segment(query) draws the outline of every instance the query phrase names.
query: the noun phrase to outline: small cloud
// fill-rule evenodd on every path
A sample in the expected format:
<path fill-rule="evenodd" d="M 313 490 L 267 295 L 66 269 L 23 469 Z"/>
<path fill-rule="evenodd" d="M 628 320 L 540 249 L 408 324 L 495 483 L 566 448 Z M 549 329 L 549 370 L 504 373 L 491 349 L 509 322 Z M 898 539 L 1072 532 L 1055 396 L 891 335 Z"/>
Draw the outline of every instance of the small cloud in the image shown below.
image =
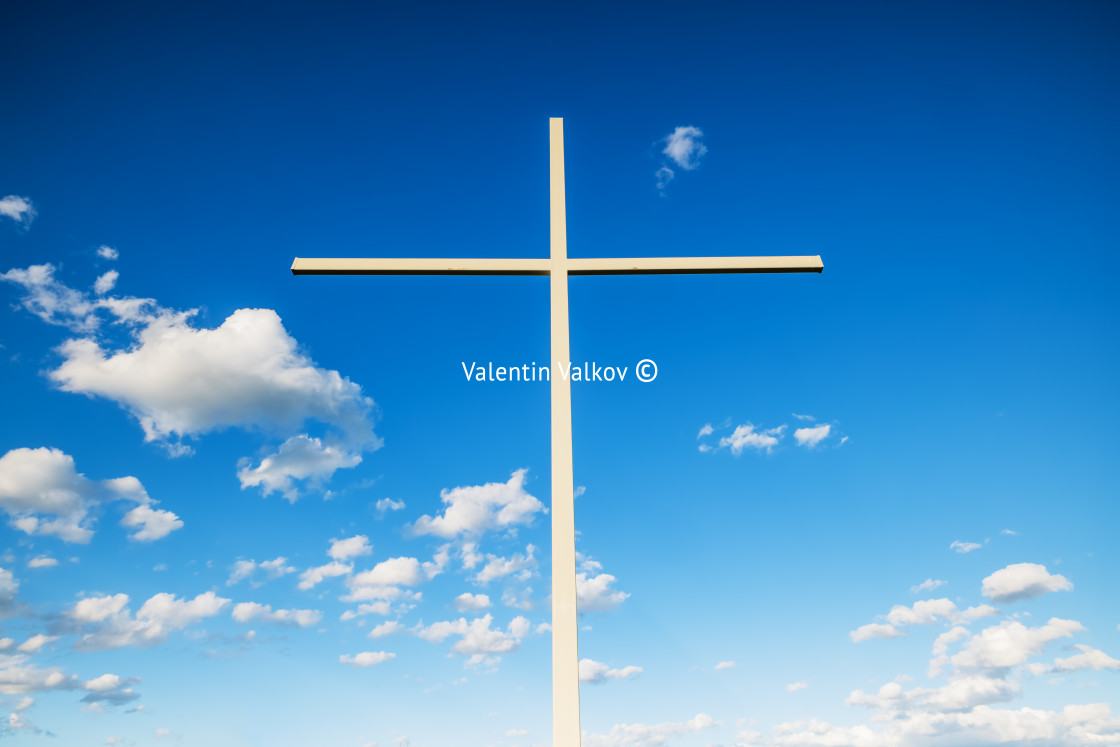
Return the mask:
<path fill-rule="evenodd" d="M 661 196 L 665 196 L 665 191 L 669 183 L 675 179 L 676 172 L 673 166 L 688 171 L 694 170 L 699 164 L 700 158 L 707 152 L 707 148 L 700 140 L 704 135 L 699 128 L 689 126 L 675 128 L 673 132 L 662 140 L 665 144 L 662 154 L 667 157 L 667 161 L 660 166 L 655 173 L 656 188 Z"/>
<path fill-rule="evenodd" d="M 355 536 L 343 539 L 332 539 L 328 553 L 329 557 L 337 561 L 343 562 L 356 557 L 370 555 L 373 549 L 366 535 L 355 535 Z"/>
<path fill-rule="evenodd" d="M 391 499 L 387 497 L 377 501 L 375 505 L 376 510 L 380 513 L 383 514 L 389 511 L 397 511 L 405 508 L 405 504 L 403 501 Z"/>
<path fill-rule="evenodd" d="M 849 633 L 851 640 L 856 643 L 875 638 L 889 639 L 905 635 L 891 624 L 872 623 L 864 625 Z"/>
<path fill-rule="evenodd" d="M 793 417 L 799 420 L 806 421 L 815 421 L 815 417 L 811 415 L 806 415 L 794 413 L 791 413 Z"/>
<path fill-rule="evenodd" d="M 58 565 L 57 559 L 44 555 L 40 555 L 29 560 L 27 564 L 28 568 L 40 568 L 53 567 Z"/>
<path fill-rule="evenodd" d="M 33 204 L 29 198 L 13 195 L 9 195 L 0 199 L 0 215 L 11 219 L 25 228 L 29 226 L 37 214 Z"/>
<path fill-rule="evenodd" d="M 942 580 L 928 579 L 919 584 L 911 587 L 911 592 L 915 594 L 936 589 L 946 584 L 946 581 Z"/>
<path fill-rule="evenodd" d="M 798 445 L 812 448 L 816 446 L 829 435 L 831 428 L 830 424 L 826 424 L 813 427 L 800 428 L 795 430 L 794 435 Z"/>
<path fill-rule="evenodd" d="M 800 681 L 787 684 L 785 690 L 790 693 L 805 689 L 809 686 L 805 681 Z"/>
<path fill-rule="evenodd" d="M 982 545 L 978 543 L 961 541 L 958 540 L 951 543 L 950 548 L 961 554 L 965 554 L 980 548 Z"/>
<path fill-rule="evenodd" d="M 714 432 L 713 426 L 709 423 L 703 426 L 699 431 L 697 438 L 701 438 Z"/>
<path fill-rule="evenodd" d="M 1019 534 L 1014 530 L 1008 529 L 1004 529 L 1000 531 L 1002 535 L 1011 535 L 1013 536 Z"/>
<path fill-rule="evenodd" d="M 680 126 L 664 139 L 666 144 L 662 153 L 667 156 L 679 167 L 686 170 L 693 170 L 698 167 L 700 159 L 707 153 L 708 149 L 701 141 L 703 133 L 699 128 L 692 126 Z"/>
<path fill-rule="evenodd" d="M 58 639 L 56 636 L 49 636 L 41 634 L 36 634 L 28 639 L 24 643 L 17 647 L 17 650 L 24 653 L 37 653 L 48 643 Z"/>
<path fill-rule="evenodd" d="M 388 652 L 361 652 L 354 655 L 341 655 L 339 658 L 340 663 L 362 668 L 373 666 L 382 662 L 395 658 L 396 654 Z"/>
<path fill-rule="evenodd" d="M 586 491 L 586 487 L 581 485 L 582 486 L 576 486 L 573 493 L 573 498 L 578 498 L 582 496 Z"/>
<path fill-rule="evenodd" d="M 481 610 L 490 606 L 491 602 L 488 595 L 484 594 L 479 594 L 463 593 L 453 601 L 452 606 L 458 610 Z"/>
<path fill-rule="evenodd" d="M 606 664 L 589 659 L 583 659 L 578 662 L 579 681 L 589 683 L 600 683 L 610 679 L 620 680 L 630 678 L 642 673 L 643 669 L 637 666 L 629 666 L 619 669 L 613 669 Z"/>
<path fill-rule="evenodd" d="M 1049 573 L 1045 566 L 1032 563 L 1020 563 L 1009 565 L 982 580 L 982 594 L 996 602 L 1007 603 L 1034 598 L 1053 591 L 1071 590 L 1074 585 L 1063 576 Z"/>
<path fill-rule="evenodd" d="M 760 451 L 764 450 L 768 453 L 778 444 L 783 435 L 786 428 L 784 424 L 778 427 L 757 431 L 754 425 L 750 423 L 746 423 L 735 428 L 731 435 L 721 438 L 719 444 L 719 448 L 730 447 L 733 454 L 737 456 L 746 448 L 753 448 Z"/>
<path fill-rule="evenodd" d="M 115 260 L 119 258 L 119 253 L 117 249 L 110 247 L 106 245 L 102 245 L 96 250 L 96 254 L 100 257 L 107 260 Z"/>
<path fill-rule="evenodd" d="M 94 290 L 99 295 L 104 295 L 114 288 L 120 274 L 115 270 L 109 270 L 97 278 L 94 284 Z"/>
<path fill-rule="evenodd" d="M 721 661 L 715 665 L 714 669 L 719 670 L 723 670 L 730 669 L 735 667 L 735 661 Z"/>

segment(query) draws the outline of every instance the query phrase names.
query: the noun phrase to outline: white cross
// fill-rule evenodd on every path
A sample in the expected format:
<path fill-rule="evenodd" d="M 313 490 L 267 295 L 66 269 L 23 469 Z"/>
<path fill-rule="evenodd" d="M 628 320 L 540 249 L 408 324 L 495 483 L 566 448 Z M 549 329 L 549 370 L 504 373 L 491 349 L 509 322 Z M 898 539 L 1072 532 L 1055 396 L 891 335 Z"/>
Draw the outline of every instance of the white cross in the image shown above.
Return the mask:
<path fill-rule="evenodd" d="M 820 256 L 621 258 L 576 259 L 567 257 L 563 141 L 563 119 L 550 118 L 550 183 L 551 255 L 549 259 L 319 258 L 295 258 L 291 268 L 293 274 L 470 275 L 550 275 L 551 297 L 551 360 L 559 366 L 569 363 L 568 275 L 741 273 L 822 272 L 823 266 Z M 551 417 L 553 729 L 553 747 L 578 747 L 580 743 L 577 637 L 577 599 L 575 553 L 571 397 L 570 382 L 563 376 L 551 375 Z"/>

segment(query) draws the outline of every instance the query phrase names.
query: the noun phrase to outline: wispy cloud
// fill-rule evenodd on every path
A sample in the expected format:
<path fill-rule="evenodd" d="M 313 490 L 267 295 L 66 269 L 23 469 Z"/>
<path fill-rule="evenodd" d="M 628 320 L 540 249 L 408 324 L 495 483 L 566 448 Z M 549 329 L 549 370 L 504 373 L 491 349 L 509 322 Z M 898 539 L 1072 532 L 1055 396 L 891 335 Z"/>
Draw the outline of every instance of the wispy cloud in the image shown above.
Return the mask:
<path fill-rule="evenodd" d="M 8 195 L 0 199 L 0 216 L 7 217 L 26 229 L 38 214 L 30 198 L 14 195 Z"/>
<path fill-rule="evenodd" d="M 703 133 L 700 128 L 693 126 L 678 126 L 665 139 L 666 144 L 662 152 L 674 163 L 681 168 L 687 170 L 693 170 L 699 166 L 699 161 L 709 151 L 701 141 Z"/>
<path fill-rule="evenodd" d="M 655 172 L 657 190 L 663 196 L 668 185 L 676 176 L 676 169 L 690 171 L 697 168 L 701 158 L 709 151 L 701 140 L 704 134 L 699 128 L 692 126 L 680 126 L 660 141 L 665 144 L 662 153 L 667 159 Z"/>
<path fill-rule="evenodd" d="M 600 683 L 610 680 L 622 680 L 637 676 L 644 671 L 641 667 L 632 665 L 621 668 L 612 668 L 606 664 L 589 659 L 583 659 L 578 662 L 579 681 L 589 683 Z"/>
<path fill-rule="evenodd" d="M 830 424 L 825 424 L 817 426 L 801 428 L 795 429 L 794 436 L 799 445 L 809 448 L 813 448 L 830 435 L 831 428 Z"/>
<path fill-rule="evenodd" d="M 943 580 L 935 580 L 930 578 L 917 585 L 911 587 L 911 592 L 916 594 L 925 591 L 930 591 L 946 584 L 947 582 Z"/>

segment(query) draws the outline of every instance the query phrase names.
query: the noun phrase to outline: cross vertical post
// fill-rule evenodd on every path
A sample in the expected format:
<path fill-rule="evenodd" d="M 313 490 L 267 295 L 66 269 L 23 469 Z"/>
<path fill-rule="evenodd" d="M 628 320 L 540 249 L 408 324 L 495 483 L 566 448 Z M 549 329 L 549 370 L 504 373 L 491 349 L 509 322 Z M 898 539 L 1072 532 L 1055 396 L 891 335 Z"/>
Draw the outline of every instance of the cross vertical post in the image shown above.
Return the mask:
<path fill-rule="evenodd" d="M 550 377 L 551 403 L 552 619 L 553 747 L 576 747 L 580 744 L 577 629 L 574 516 L 574 488 L 571 395 L 571 382 L 555 369 Z M 562 119 L 553 117 L 550 121 L 550 203 L 551 367 L 565 364 L 570 360 L 563 125 Z"/>

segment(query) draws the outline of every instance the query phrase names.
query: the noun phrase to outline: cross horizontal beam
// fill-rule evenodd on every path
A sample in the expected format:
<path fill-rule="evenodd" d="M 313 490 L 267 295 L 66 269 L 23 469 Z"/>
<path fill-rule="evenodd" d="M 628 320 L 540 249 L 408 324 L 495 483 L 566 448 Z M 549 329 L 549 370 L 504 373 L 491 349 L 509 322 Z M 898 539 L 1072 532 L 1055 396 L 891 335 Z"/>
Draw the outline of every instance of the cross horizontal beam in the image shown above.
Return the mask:
<path fill-rule="evenodd" d="M 556 265 L 549 259 L 481 258 L 295 258 L 291 268 L 292 275 L 332 275 L 336 274 L 387 275 L 549 275 Z M 757 256 L 744 257 L 566 258 L 557 269 L 564 269 L 570 275 L 679 274 L 822 272 L 823 264 L 819 256 Z"/>

